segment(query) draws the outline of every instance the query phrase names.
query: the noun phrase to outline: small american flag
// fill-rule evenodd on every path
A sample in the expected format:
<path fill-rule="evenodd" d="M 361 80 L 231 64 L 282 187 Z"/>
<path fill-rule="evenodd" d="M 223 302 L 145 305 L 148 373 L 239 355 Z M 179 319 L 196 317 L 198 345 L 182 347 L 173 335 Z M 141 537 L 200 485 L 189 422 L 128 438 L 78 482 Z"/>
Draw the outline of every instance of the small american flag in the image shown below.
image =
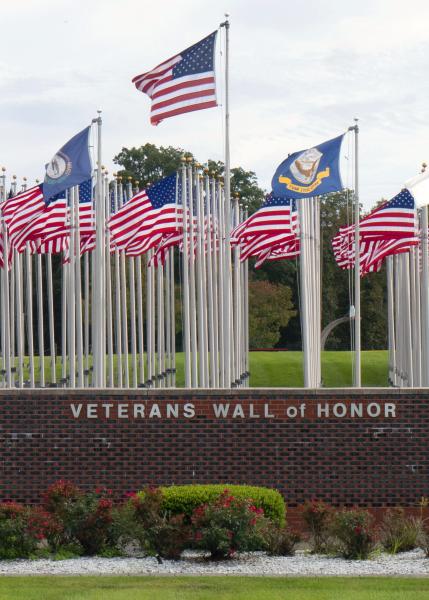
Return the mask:
<path fill-rule="evenodd" d="M 359 229 L 362 238 L 393 238 L 408 237 L 415 234 L 417 226 L 417 218 L 414 198 L 408 190 L 404 189 L 391 200 L 378 207 L 360 221 Z"/>
<path fill-rule="evenodd" d="M 160 64 L 150 71 L 133 78 L 133 82 L 138 90 L 148 95 L 152 101 L 150 120 L 152 125 L 156 125 L 166 118 L 193 111 L 217 106 L 214 63 L 214 52 L 217 32 L 215 31 L 204 39 L 178 54 Z"/>
<path fill-rule="evenodd" d="M 385 257 L 409 251 L 412 247 L 418 244 L 417 218 L 414 197 L 406 190 L 402 190 L 396 197 L 378 207 L 360 221 L 359 259 L 361 276 L 379 270 Z M 342 227 L 332 241 L 333 250 L 336 262 L 343 269 L 352 269 L 355 261 L 354 225 Z"/>
<path fill-rule="evenodd" d="M 236 244 L 253 237 L 258 236 L 285 234 L 290 234 L 295 233 L 297 220 L 296 202 L 293 199 L 274 197 L 271 193 L 266 199 L 262 207 L 234 229 L 231 234 L 231 243 Z"/>
<path fill-rule="evenodd" d="M 111 236 L 111 252 L 116 249 L 127 250 L 127 254 L 138 255 L 134 252 L 142 253 L 160 241 L 163 235 L 177 232 L 182 223 L 182 210 L 179 204 L 181 197 L 181 183 L 175 174 L 162 180 L 137 194 L 126 203 L 110 218 L 109 225 Z"/>

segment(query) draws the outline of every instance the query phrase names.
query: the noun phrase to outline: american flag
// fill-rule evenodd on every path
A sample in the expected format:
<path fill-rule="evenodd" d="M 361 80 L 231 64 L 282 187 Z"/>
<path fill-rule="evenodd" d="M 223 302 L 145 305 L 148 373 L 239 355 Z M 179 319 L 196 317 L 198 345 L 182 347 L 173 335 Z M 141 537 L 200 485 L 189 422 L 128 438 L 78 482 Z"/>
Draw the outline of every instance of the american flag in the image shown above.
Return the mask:
<path fill-rule="evenodd" d="M 296 259 L 300 254 L 300 242 L 298 237 L 295 237 L 293 240 L 265 250 L 258 255 L 258 258 L 255 264 L 255 268 L 258 269 L 262 266 L 265 261 L 269 261 L 289 259 Z"/>
<path fill-rule="evenodd" d="M 181 197 L 181 183 L 176 174 L 162 180 L 137 194 L 122 206 L 110 219 L 108 224 L 111 235 L 111 251 L 131 249 L 140 245 L 148 249 L 147 244 L 159 243 L 159 236 L 177 232 L 182 222 L 182 210 L 179 204 Z"/>
<path fill-rule="evenodd" d="M 134 77 L 132 81 L 138 90 L 148 95 L 152 101 L 150 120 L 152 124 L 156 125 L 166 118 L 193 111 L 217 106 L 215 79 L 214 52 L 217 32 L 215 31 L 204 39 L 178 54 L 160 64 L 150 71 Z"/>
<path fill-rule="evenodd" d="M 391 200 L 378 207 L 360 221 L 359 229 L 362 238 L 397 238 L 415 236 L 417 228 L 417 217 L 414 199 L 410 192 L 404 189 Z"/>
<path fill-rule="evenodd" d="M 377 208 L 361 220 L 360 225 L 359 260 L 361 277 L 370 272 L 377 271 L 381 268 L 382 262 L 386 256 L 407 252 L 414 246 L 419 245 L 416 214 L 413 196 L 404 190 L 390 201 Z M 340 227 L 339 233 L 332 239 L 332 246 L 336 262 L 343 269 L 352 269 L 355 261 L 355 225 Z"/>
<path fill-rule="evenodd" d="M 296 203 L 292 199 L 275 197 L 270 194 L 261 208 L 234 229 L 231 234 L 231 243 L 234 244 L 240 243 L 249 238 L 260 236 L 295 233 L 296 229 L 297 218 Z"/>

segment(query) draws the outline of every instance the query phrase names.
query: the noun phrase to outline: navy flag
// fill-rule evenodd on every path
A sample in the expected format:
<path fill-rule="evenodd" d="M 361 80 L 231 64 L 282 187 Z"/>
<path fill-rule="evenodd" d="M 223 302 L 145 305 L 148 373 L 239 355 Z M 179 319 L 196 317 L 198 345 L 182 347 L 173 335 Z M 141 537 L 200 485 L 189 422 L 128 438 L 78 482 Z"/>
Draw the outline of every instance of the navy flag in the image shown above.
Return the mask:
<path fill-rule="evenodd" d="M 294 153 L 281 163 L 277 169 L 272 181 L 273 196 L 298 199 L 315 196 L 337 191 L 343 189 L 339 169 L 339 157 L 343 134 L 312 148 Z"/>
<path fill-rule="evenodd" d="M 43 192 L 45 203 L 48 204 L 53 198 L 65 190 L 81 183 L 91 178 L 92 167 L 89 152 L 89 135 L 90 125 L 67 142 L 55 155 L 51 160 L 46 167 L 46 173 L 43 185 Z"/>

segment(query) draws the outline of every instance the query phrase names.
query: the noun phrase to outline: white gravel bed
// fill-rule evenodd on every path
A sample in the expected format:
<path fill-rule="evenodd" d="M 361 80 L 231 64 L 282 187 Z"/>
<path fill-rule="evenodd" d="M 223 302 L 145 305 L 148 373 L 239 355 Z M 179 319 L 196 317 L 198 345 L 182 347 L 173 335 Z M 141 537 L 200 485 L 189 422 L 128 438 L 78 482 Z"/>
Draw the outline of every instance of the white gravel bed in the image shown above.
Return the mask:
<path fill-rule="evenodd" d="M 228 561 L 213 562 L 205 559 L 201 554 L 187 551 L 181 561 L 165 561 L 159 565 L 154 557 L 136 558 L 83 558 L 54 561 L 48 559 L 0 561 L 0 575 L 219 575 L 326 576 L 429 576 L 429 560 L 420 549 L 396 555 L 381 554 L 369 560 L 355 561 L 298 552 L 295 557 L 270 557 L 261 552 L 247 553 Z"/>

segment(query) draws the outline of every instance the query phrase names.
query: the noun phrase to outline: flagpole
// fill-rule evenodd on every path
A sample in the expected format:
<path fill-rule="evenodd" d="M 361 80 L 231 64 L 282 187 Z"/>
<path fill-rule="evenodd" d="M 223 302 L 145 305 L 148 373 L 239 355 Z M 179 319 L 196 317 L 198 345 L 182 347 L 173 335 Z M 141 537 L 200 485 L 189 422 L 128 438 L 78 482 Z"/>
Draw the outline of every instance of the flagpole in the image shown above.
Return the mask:
<path fill-rule="evenodd" d="M 108 387 L 113 388 L 115 384 L 114 369 L 113 331 L 112 298 L 112 279 L 111 266 L 110 243 L 110 231 L 106 226 L 105 237 L 105 283 L 106 305 L 106 332 L 107 354 L 107 375 Z M 108 172 L 105 170 L 104 187 L 104 199 L 105 223 L 109 223 L 110 213 L 110 194 L 108 176 Z"/>
<path fill-rule="evenodd" d="M 224 375 L 224 386 L 228 388 L 231 387 L 231 263 L 230 240 L 230 215 L 231 211 L 230 206 L 231 201 L 230 182 L 230 124 L 229 101 L 229 31 L 230 27 L 229 14 L 225 13 L 226 20 L 221 25 L 225 30 L 225 136 L 225 158 L 224 181 L 225 185 L 224 204 L 224 240 L 222 241 L 224 256 L 224 270 L 222 274 L 224 278 L 223 295 L 224 325 L 223 329 Z"/>
<path fill-rule="evenodd" d="M 11 387 L 11 360 L 10 321 L 9 290 L 9 275 L 8 271 L 9 255 L 8 235 L 5 222 L 3 220 L 3 257 L 4 255 L 2 274 L 2 282 L 3 294 L 2 298 L 3 302 L 3 309 L 2 313 L 3 321 L 2 325 L 3 339 L 3 365 L 6 381 L 6 387 Z M 3 191 L 3 201 L 6 201 L 6 182 L 5 167 L 2 168 L 3 175 L 1 175 Z"/>
<path fill-rule="evenodd" d="M 122 353 L 122 323 L 121 300 L 121 287 L 120 264 L 120 258 L 119 249 L 115 246 L 114 256 L 115 278 L 115 311 L 116 347 L 117 371 L 117 383 L 119 388 L 123 388 L 123 376 Z M 119 178 L 116 176 L 114 183 L 114 209 L 115 215 L 120 207 L 118 197 L 118 184 Z"/>
<path fill-rule="evenodd" d="M 75 312 L 76 326 L 76 343 L 77 365 L 77 387 L 84 388 L 84 359 L 83 336 L 82 309 L 82 282 L 81 259 L 80 223 L 80 201 L 79 188 L 77 185 L 75 193 L 75 222 L 74 226 L 75 246 L 75 269 L 74 273 L 76 306 Z"/>
<path fill-rule="evenodd" d="M 55 348 L 55 338 L 54 317 L 53 294 L 52 265 L 52 257 L 50 252 L 47 253 L 45 262 L 47 283 L 48 310 L 49 318 L 49 329 L 50 351 L 50 369 L 51 373 L 50 380 L 51 385 L 56 385 L 56 371 Z"/>
<path fill-rule="evenodd" d="M 355 119 L 355 126 L 349 127 L 349 131 L 354 131 L 355 145 L 355 191 L 354 195 L 355 203 L 355 229 L 354 236 L 355 254 L 354 277 L 354 321 L 355 343 L 354 380 L 354 387 L 361 387 L 361 312 L 360 289 L 360 218 L 359 195 L 359 174 L 358 151 L 358 136 L 359 132 L 358 119 Z"/>
<path fill-rule="evenodd" d="M 105 381 L 104 365 L 105 359 L 105 296 L 104 283 L 105 267 L 104 263 L 105 243 L 105 230 L 103 184 L 101 135 L 102 127 L 101 111 L 98 111 L 98 117 L 92 121 L 97 124 L 97 173 L 96 196 L 96 246 L 94 252 L 95 265 L 93 297 L 93 334 L 92 338 L 93 346 L 93 358 L 94 374 L 93 385 L 100 388 L 104 387 Z"/>
<path fill-rule="evenodd" d="M 422 255 L 422 269 L 421 298 L 422 308 L 421 312 L 422 324 L 422 386 L 429 386 L 429 264 L 428 231 L 428 206 L 424 206 L 421 210 L 421 233 Z"/>

